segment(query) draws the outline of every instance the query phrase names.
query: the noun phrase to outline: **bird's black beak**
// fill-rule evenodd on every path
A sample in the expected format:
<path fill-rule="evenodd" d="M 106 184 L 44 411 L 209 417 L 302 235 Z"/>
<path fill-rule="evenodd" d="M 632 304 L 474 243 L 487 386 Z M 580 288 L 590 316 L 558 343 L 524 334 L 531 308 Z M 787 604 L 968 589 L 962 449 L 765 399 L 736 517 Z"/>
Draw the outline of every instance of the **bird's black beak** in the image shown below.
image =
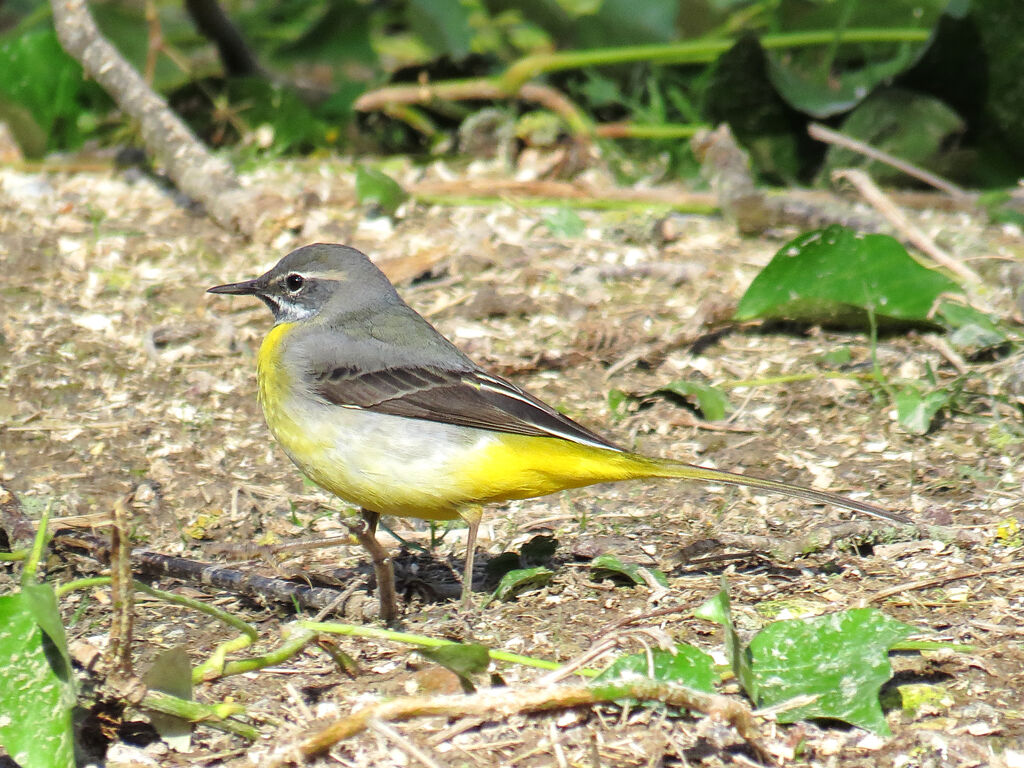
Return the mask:
<path fill-rule="evenodd" d="M 256 295 L 264 286 L 263 281 L 259 278 L 254 279 L 242 282 L 215 286 L 207 289 L 207 293 L 237 295 Z"/>

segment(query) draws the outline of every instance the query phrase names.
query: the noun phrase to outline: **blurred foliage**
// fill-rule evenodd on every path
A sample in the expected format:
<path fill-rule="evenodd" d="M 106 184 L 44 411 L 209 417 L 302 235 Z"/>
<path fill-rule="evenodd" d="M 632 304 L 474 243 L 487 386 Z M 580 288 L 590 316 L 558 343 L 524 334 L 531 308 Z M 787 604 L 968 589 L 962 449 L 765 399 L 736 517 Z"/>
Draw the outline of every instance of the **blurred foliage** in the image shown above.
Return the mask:
<path fill-rule="evenodd" d="M 819 119 L 959 182 L 1006 187 L 1024 172 L 1024 5 L 1017 0 L 895 0 L 886 3 L 810 0 L 644 0 L 392 0 L 303 0 L 227 2 L 222 6 L 260 67 L 244 78 L 226 75 L 216 45 L 199 32 L 183 4 L 156 0 L 150 21 L 142 3 L 114 0 L 90 4 L 104 33 L 208 142 L 254 155 L 346 150 L 451 151 L 459 125 L 494 102 L 491 97 L 459 102 L 435 100 L 420 106 L 361 114 L 353 109 L 359 95 L 389 84 L 496 78 L 529 55 L 535 79 L 562 92 L 594 123 L 625 122 L 645 128 L 729 122 L 764 181 L 789 183 L 826 177 L 822 170 L 853 160 L 806 138 L 806 124 Z M 0 114 L 29 156 L 76 148 L 86 142 L 123 143 L 126 131 L 111 131 L 111 103 L 56 46 L 48 4 L 42 0 L 13 0 L 0 8 Z M 648 129 L 646 139 L 605 140 L 606 156 L 621 175 L 645 172 L 632 161 L 658 157 L 669 172 L 693 174 L 695 167 L 686 142 Z M 585 56 L 551 65 L 548 54 L 571 55 L 588 48 Z M 690 45 L 685 55 L 667 55 L 665 46 Z M 523 104 L 520 113 L 536 110 L 536 104 Z M 889 175 L 889 182 L 914 183 Z"/>

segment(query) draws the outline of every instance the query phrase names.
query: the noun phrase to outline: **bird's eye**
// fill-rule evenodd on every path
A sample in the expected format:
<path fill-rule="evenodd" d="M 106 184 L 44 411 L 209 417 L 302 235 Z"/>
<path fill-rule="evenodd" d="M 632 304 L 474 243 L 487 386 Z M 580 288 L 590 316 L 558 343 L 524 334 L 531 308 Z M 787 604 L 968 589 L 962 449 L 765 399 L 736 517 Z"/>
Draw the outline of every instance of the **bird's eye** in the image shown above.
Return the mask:
<path fill-rule="evenodd" d="M 303 287 L 306 279 L 300 274 L 293 273 L 288 275 L 285 279 L 285 286 L 288 291 L 292 293 L 298 293 Z"/>

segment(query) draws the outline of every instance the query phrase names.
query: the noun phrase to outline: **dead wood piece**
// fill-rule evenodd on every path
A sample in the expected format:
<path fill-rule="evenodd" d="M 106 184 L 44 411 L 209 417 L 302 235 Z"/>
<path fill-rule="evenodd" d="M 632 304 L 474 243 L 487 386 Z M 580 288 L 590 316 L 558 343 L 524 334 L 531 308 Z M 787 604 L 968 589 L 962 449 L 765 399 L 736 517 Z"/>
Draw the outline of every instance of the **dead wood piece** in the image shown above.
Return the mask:
<path fill-rule="evenodd" d="M 126 678 L 133 676 L 131 653 L 134 621 L 134 591 L 131 568 L 131 555 L 128 531 L 128 515 L 127 506 L 131 498 L 118 500 L 114 505 L 114 521 L 111 532 L 110 548 L 111 568 L 111 586 L 113 615 L 109 635 L 109 643 L 106 651 L 109 666 L 118 676 Z"/>
<path fill-rule="evenodd" d="M 301 762 L 325 752 L 339 742 L 366 730 L 372 721 L 398 721 L 427 716 L 502 718 L 518 714 L 569 708 L 610 701 L 627 696 L 645 700 L 656 700 L 702 713 L 732 725 L 743 739 L 764 759 L 770 759 L 762 744 L 761 735 L 749 708 L 739 700 L 698 691 L 681 686 L 648 680 L 637 680 L 605 687 L 578 685 L 539 685 L 485 690 L 469 695 L 405 696 L 360 707 L 350 714 L 302 737 L 296 742 L 279 747 L 260 761 L 262 765 L 277 766 Z"/>
<path fill-rule="evenodd" d="M 876 161 L 881 162 L 948 194 L 959 201 L 974 203 L 974 197 L 958 186 L 949 181 L 879 149 L 820 124 L 813 123 L 808 126 L 807 133 L 818 141 L 843 147 Z"/>
<path fill-rule="evenodd" d="M 271 578 L 209 563 L 137 549 L 131 552 L 133 570 L 140 575 L 169 577 L 192 583 L 214 587 L 236 594 L 289 604 L 296 603 L 304 607 L 320 610 L 334 602 L 342 591 L 323 587 L 312 587 L 275 578 Z M 110 542 L 102 537 L 70 530 L 60 530 L 55 533 L 52 544 L 57 549 L 82 553 L 106 563 L 110 563 Z"/>
<path fill-rule="evenodd" d="M 257 60 L 247 45 L 241 32 L 233 23 L 216 0 L 185 0 L 184 5 L 196 28 L 205 36 L 216 44 L 221 61 L 226 73 L 233 77 L 261 75 L 261 71 Z"/>
<path fill-rule="evenodd" d="M 750 169 L 749 156 L 737 143 L 728 125 L 724 124 L 713 130 L 698 131 L 691 141 L 691 147 L 701 164 L 701 175 L 707 180 L 715 194 L 724 213 L 743 234 L 755 234 L 779 223 L 775 206 L 770 205 L 764 194 L 756 188 Z"/>
<path fill-rule="evenodd" d="M 145 146 L 159 159 L 173 182 L 188 196 L 202 203 L 213 218 L 222 226 L 250 236 L 255 232 L 258 209 L 254 193 L 241 187 L 231 167 L 207 151 L 195 136 L 169 108 L 165 100 L 153 92 L 129 63 L 101 34 L 84 0 L 50 0 L 58 37 L 65 50 L 82 65 L 86 73 L 100 83 L 124 111 L 138 122 Z"/>

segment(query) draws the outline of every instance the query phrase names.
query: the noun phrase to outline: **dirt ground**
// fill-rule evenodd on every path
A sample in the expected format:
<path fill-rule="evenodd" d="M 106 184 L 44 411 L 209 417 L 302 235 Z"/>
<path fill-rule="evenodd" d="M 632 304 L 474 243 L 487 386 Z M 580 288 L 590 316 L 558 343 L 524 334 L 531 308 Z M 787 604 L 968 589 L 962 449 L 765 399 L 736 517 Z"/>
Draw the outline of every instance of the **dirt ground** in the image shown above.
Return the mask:
<path fill-rule="evenodd" d="M 400 557 L 405 632 L 462 640 L 557 661 L 567 661 L 610 634 L 630 653 L 643 647 L 623 619 L 721 655 L 722 632 L 690 614 L 727 578 L 737 622 L 747 634 L 775 618 L 852 608 L 889 589 L 878 608 L 920 629 L 920 638 L 973 645 L 974 651 L 895 654 L 896 685 L 931 683 L 942 693 L 913 713 L 886 697 L 893 738 L 886 740 L 834 723 L 764 724 L 766 738 L 797 767 L 1024 765 L 1024 570 L 997 572 L 1022 558 L 1021 536 L 1011 521 L 1024 521 L 1021 409 L 1024 357 L 1000 354 L 966 362 L 965 394 L 925 437 L 901 431 L 889 402 L 856 381 L 824 379 L 730 390 L 737 409 L 724 424 L 706 424 L 682 403 L 655 397 L 617 419 L 607 405 L 611 388 L 641 395 L 675 379 L 722 382 L 830 370 L 822 356 L 847 346 L 853 366 L 871 366 L 871 348 L 864 334 L 726 323 L 745 287 L 791 233 L 746 240 L 716 217 L 675 217 L 669 242 L 654 215 L 579 212 L 587 228 L 579 238 L 552 235 L 542 208 L 405 206 L 396 220 L 369 218 L 356 206 L 349 166 L 311 163 L 261 169 L 246 178 L 307 204 L 268 245 L 247 244 L 182 206 L 174 192 L 136 171 L 33 174 L 0 168 L 0 262 L 3 272 L 0 354 L 0 479 L 35 518 L 49 500 L 61 518 L 107 516 L 117 501 L 128 498 L 134 545 L 161 553 L 224 562 L 213 546 L 343 535 L 338 502 L 304 481 L 266 432 L 256 399 L 254 354 L 272 318 L 258 301 L 204 294 L 208 286 L 254 277 L 295 247 L 315 241 L 346 242 L 416 278 L 398 285 L 404 297 L 481 365 L 502 374 L 621 444 L 637 450 L 849 493 L 907 512 L 926 528 L 898 531 L 835 509 L 753 492 L 669 482 L 599 486 L 487 510 L 481 530 L 480 561 L 547 533 L 559 541 L 548 587 L 462 615 L 434 574 L 462 567 L 464 530 L 450 530 L 434 551 Z M 480 722 L 422 718 L 363 733 L 336 745 L 324 765 L 565 766 L 752 765 L 753 755 L 729 729 L 656 708 L 603 706 Z M 196 728 L 190 754 L 170 751 L 133 712 L 115 740 L 107 765 L 216 765 L 259 756 L 316 722 L 382 696 L 449 690 L 453 683 L 406 644 L 361 638 L 336 639 L 359 669 L 347 675 L 316 647 L 268 669 L 196 686 L 199 701 L 235 701 L 271 739 L 257 747 L 208 727 Z M 999 315 L 1019 320 L 1024 241 L 1014 227 L 986 227 L 966 215 L 927 213 L 917 221 L 987 279 L 979 299 Z M 234 633 L 206 616 L 140 596 L 136 615 L 136 668 L 143 672 L 158 650 L 183 643 L 195 664 Z M 275 566 L 258 560 L 235 567 L 366 589 L 371 573 L 364 552 L 353 543 L 301 552 Z M 877 362 L 894 379 L 951 381 L 957 373 L 941 342 L 920 332 L 881 338 Z M 217 604 L 256 625 L 261 641 L 241 655 L 274 649 L 295 609 L 162 578 L 155 585 Z M 585 563 L 600 551 L 667 572 L 668 593 L 592 582 Z M 70 637 L 103 646 L 109 617 L 109 593 L 100 589 L 72 593 L 61 602 Z M 778 555 L 785 544 L 815 528 L 851 520 L 853 533 L 800 557 Z M 50 558 L 48 576 L 58 582 L 103 572 L 89 557 Z M 401 181 L 457 178 L 464 170 L 438 165 L 394 169 Z M 501 679 L 512 688 L 545 674 L 519 665 L 498 664 Z M 392 520 L 395 532 L 414 544 L 429 545 L 428 528 Z M 0 590 L 11 588 L 17 568 L 0 570 Z"/>

